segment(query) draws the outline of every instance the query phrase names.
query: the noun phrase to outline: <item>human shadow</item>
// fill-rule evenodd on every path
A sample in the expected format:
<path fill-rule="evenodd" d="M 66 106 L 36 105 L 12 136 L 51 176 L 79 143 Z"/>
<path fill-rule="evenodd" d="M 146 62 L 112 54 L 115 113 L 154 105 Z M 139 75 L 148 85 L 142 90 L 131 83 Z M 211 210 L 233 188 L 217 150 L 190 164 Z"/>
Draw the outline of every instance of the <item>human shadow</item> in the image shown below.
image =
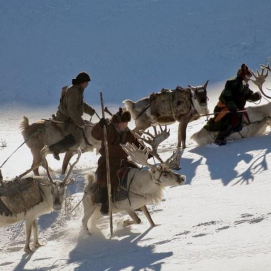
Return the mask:
<path fill-rule="evenodd" d="M 204 146 L 193 148 L 190 152 L 198 154 L 201 158 L 199 159 L 201 163 L 205 163 L 208 167 L 212 181 L 213 180 L 221 179 L 224 186 L 235 180 L 235 184 L 248 184 L 253 181 L 255 174 L 264 171 L 268 169 L 267 165 L 266 156 L 271 151 L 270 146 L 271 135 L 264 135 L 266 136 L 261 136 L 228 142 L 227 146 Z M 235 168 L 239 163 L 243 163 L 242 172 L 238 172 Z"/>
<path fill-rule="evenodd" d="M 195 160 L 190 158 L 186 158 L 182 157 L 181 160 L 180 165 L 181 169 L 179 170 L 179 174 L 180 173 L 186 176 L 186 180 L 185 185 L 191 185 L 193 177 L 194 178 L 196 174 L 195 168 L 196 169 L 201 163 L 201 159 Z"/>
<path fill-rule="evenodd" d="M 114 231 L 114 237 L 111 239 L 106 239 L 103 234 L 96 232 L 92 236 L 85 235 L 81 235 L 78 240 L 77 245 L 70 253 L 70 257 L 67 263 L 77 263 L 78 267 L 74 269 L 78 271 L 89 270 L 102 271 L 106 270 L 113 271 L 118 271 L 130 267 L 132 271 L 141 270 L 149 270 L 160 271 L 164 259 L 173 255 L 173 251 L 158 253 L 154 251 L 155 247 L 154 245 L 146 246 L 140 246 L 139 243 L 147 234 L 151 229 L 150 228 L 142 234 L 138 233 L 132 233 L 129 228 Z"/>

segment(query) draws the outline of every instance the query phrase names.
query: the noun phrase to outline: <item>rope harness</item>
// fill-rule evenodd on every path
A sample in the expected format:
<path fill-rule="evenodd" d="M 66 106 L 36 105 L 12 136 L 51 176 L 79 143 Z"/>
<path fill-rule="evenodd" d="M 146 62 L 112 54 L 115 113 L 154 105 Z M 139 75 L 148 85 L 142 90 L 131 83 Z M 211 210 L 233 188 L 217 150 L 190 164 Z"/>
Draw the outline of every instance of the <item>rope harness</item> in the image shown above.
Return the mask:
<path fill-rule="evenodd" d="M 8 158 L 4 161 L 0 167 L 0 170 L 3 166 L 15 152 L 19 149 L 29 140 L 34 136 L 39 133 L 46 128 L 42 128 L 44 129 L 39 129 L 31 135 L 18 147 L 14 150 Z"/>

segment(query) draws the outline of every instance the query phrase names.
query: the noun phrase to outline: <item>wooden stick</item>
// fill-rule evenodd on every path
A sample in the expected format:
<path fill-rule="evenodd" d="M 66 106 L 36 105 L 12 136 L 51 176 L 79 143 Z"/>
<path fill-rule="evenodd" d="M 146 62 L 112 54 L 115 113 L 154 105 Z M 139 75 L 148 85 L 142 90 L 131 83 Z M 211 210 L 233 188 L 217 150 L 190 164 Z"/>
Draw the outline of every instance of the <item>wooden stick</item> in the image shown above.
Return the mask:
<path fill-rule="evenodd" d="M 216 115 L 220 113 L 221 112 L 216 112 L 218 113 L 212 113 L 201 115 L 202 117 L 205 116 Z M 236 113 L 247 112 L 247 110 L 238 110 L 240 111 L 236 111 Z M 230 113 L 230 111 L 225 111 L 222 113 Z"/>
<path fill-rule="evenodd" d="M 113 236 L 113 225 L 112 212 L 111 197 L 112 199 L 111 190 L 111 186 L 110 171 L 109 152 L 108 146 L 107 129 L 106 124 L 103 128 L 104 136 L 105 151 L 106 157 L 106 165 L 107 181 L 108 199 L 109 210 L 110 220 L 110 231 L 111 239 Z M 102 117 L 105 118 L 105 114 L 103 100 L 102 92 L 100 92 L 100 97 L 102 113 Z"/>

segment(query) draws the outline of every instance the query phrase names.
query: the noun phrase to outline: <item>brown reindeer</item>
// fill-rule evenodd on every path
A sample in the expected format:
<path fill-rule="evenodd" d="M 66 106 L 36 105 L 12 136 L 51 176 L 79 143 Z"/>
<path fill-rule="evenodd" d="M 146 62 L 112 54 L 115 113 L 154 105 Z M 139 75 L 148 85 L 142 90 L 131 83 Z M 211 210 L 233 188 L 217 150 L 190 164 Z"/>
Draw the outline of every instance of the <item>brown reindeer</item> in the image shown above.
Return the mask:
<path fill-rule="evenodd" d="M 41 155 L 46 167 L 48 178 L 39 176 L 24 178 L 17 178 L 12 181 L 0 181 L 0 227 L 7 226 L 25 219 L 25 233 L 26 237 L 24 250 L 28 253 L 32 252 L 29 245 L 30 243 L 31 231 L 33 230 L 34 241 L 33 242 L 35 248 L 41 246 L 38 240 L 37 223 L 37 218 L 42 215 L 53 211 L 54 210 L 58 211 L 62 208 L 62 204 L 65 198 L 65 190 L 70 181 L 69 177 L 75 165 L 79 160 L 81 153 L 80 148 L 78 151 L 78 156 L 75 162 L 71 165 L 67 174 L 62 182 L 53 180 L 50 174 L 45 156 L 48 152 L 48 148 L 46 145 L 42 150 Z"/>
<path fill-rule="evenodd" d="M 20 127 L 22 131 L 22 134 L 27 146 L 30 148 L 33 158 L 33 160 L 31 168 L 21 175 L 21 177 L 33 170 L 34 174 L 38 176 L 39 174 L 39 166 L 43 166 L 45 168 L 41 155 L 41 150 L 45 145 L 49 146 L 63 139 L 67 135 L 64 131 L 64 123 L 57 122 L 53 122 L 50 120 L 40 120 L 31 124 L 30 125 L 28 119 L 25 115 L 21 123 Z M 86 122 L 84 129 L 84 133 L 85 137 L 80 143 L 80 148 L 82 151 L 82 153 L 96 150 L 97 153 L 100 146 L 100 142 L 94 139 L 91 135 L 92 125 L 90 122 Z M 62 166 L 62 174 L 64 174 L 67 168 L 69 162 L 71 158 L 74 154 L 79 146 L 72 146 L 65 154 Z"/>
<path fill-rule="evenodd" d="M 153 125 L 162 124 L 162 125 L 171 124 L 177 121 L 179 122 L 178 133 L 178 140 L 177 147 L 175 168 L 179 168 L 180 155 L 177 155 L 181 148 L 186 148 L 186 131 L 188 123 L 193 121 L 199 119 L 201 115 L 205 115 L 208 113 L 207 102 L 208 98 L 206 89 L 208 84 L 208 80 L 204 85 L 195 87 L 190 85 L 189 84 L 187 89 L 179 86 L 173 90 L 162 89 L 160 93 L 153 94 L 148 97 L 143 98 L 136 102 L 129 100 L 123 101 L 127 110 L 130 112 L 132 117 L 135 121 L 136 126 L 133 131 L 137 133 L 144 130 Z"/>

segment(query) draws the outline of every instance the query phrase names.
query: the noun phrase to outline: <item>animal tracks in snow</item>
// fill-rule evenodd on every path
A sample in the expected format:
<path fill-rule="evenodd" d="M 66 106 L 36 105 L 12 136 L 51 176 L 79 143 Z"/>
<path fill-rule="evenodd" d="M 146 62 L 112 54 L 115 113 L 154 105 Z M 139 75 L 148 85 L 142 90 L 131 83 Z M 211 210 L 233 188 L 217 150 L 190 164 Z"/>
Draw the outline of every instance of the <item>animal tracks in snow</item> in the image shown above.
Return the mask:
<path fill-rule="evenodd" d="M 240 219 L 238 219 L 232 223 L 225 223 L 222 221 L 214 221 L 204 222 L 191 227 L 195 230 L 191 231 L 187 231 L 187 230 L 183 232 L 175 234 L 176 237 L 182 235 L 186 238 L 190 236 L 194 238 L 203 237 L 207 235 L 212 234 L 218 233 L 221 231 L 229 229 L 233 227 L 237 227 L 242 224 L 246 223 L 250 224 L 254 224 L 259 223 L 271 217 L 271 213 L 269 213 L 261 215 L 256 215 L 245 213 L 240 216 Z"/>

